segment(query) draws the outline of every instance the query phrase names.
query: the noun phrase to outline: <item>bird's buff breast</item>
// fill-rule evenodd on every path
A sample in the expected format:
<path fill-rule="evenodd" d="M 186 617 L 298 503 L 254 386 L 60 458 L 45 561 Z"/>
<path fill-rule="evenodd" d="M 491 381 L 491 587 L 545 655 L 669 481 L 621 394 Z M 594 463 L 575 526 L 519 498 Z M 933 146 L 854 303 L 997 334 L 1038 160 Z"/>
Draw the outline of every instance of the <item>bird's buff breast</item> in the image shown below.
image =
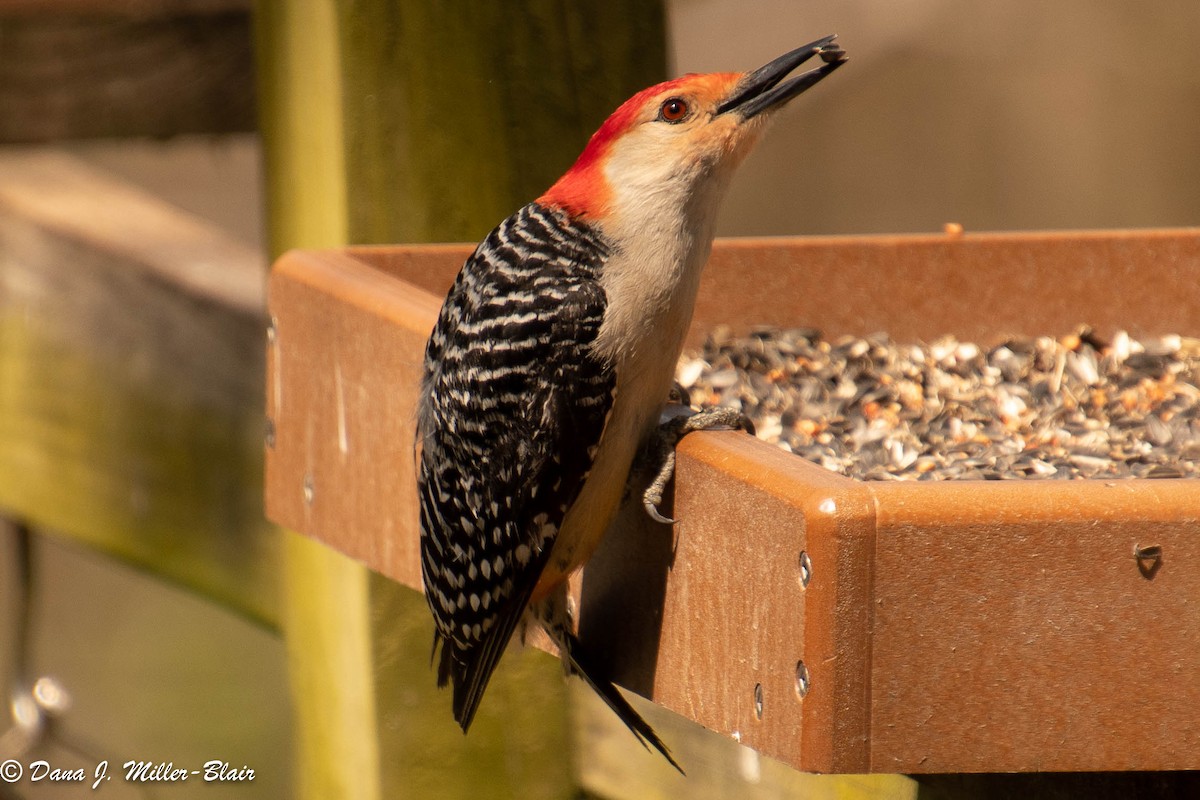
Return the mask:
<path fill-rule="evenodd" d="M 533 594 L 534 600 L 546 595 L 591 557 L 610 524 L 625 493 L 630 469 L 639 446 L 654 430 L 667 397 L 694 306 L 699 273 L 708 254 L 706 248 L 674 263 L 674 269 L 659 270 L 679 282 L 667 292 L 649 282 L 642 283 L 640 296 L 630 291 L 624 311 L 633 311 L 631 323 L 643 329 L 631 338 L 639 342 L 639 351 L 604 353 L 616 363 L 617 385 L 613 406 L 589 473 L 577 501 L 569 509 L 553 545 L 552 555 Z M 604 330 L 597 339 L 598 350 L 605 345 Z M 672 297 L 672 303 L 660 303 L 661 297 Z M 625 274 L 635 278 L 635 269 Z"/>
<path fill-rule="evenodd" d="M 615 404 L 614 411 L 608 421 L 591 470 L 578 498 L 568 511 L 556 538 L 551 557 L 544 570 L 533 596 L 534 600 L 546 595 L 591 557 L 604 535 L 623 497 L 634 457 L 640 442 L 654 429 L 674 371 L 668 371 L 666 381 L 618 382 L 617 396 L 643 395 L 643 402 L 626 405 Z"/>

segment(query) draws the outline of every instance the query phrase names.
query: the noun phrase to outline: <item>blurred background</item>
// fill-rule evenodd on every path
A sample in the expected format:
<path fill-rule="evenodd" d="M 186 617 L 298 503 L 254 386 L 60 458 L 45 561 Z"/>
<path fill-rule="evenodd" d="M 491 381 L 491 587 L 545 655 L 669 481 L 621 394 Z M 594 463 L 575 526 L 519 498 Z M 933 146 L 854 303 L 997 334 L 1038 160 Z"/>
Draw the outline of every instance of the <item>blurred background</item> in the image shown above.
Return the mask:
<path fill-rule="evenodd" d="M 623 4 L 578 26 L 564 3 L 252 2 L 248 0 L 0 0 L 0 508 L 18 523 L 0 531 L 0 679 L 14 688 L 13 724 L 0 715 L 0 758 L 35 752 L 69 767 L 132 759 L 192 765 L 214 758 L 255 768 L 255 782 L 219 790 L 228 797 L 322 796 L 297 765 L 324 743 L 296 702 L 326 689 L 295 663 L 310 643 L 290 633 L 327 625 L 334 642 L 342 609 L 315 623 L 302 615 L 313 576 L 342 568 L 296 566 L 313 555 L 262 520 L 261 505 L 263 281 L 270 258 L 287 247 L 388 241 L 475 240 L 565 169 L 607 112 L 634 88 L 682 72 L 747 70 L 820 35 L 837 32 L 851 64 L 789 108 L 737 177 L 719 220 L 721 236 L 933 232 L 954 221 L 969 231 L 1196 226 L 1200 202 L 1200 5 L 1192 0 L 969 3 L 962 0 L 669 0 L 664 4 Z M 559 69 L 551 54 L 580 71 L 578 94 L 568 100 L 520 77 Z M 371 582 L 371 626 L 421 609 Z M 214 789 L 196 783 L 138 791 L 113 783 L 108 796 L 193 797 Z M 61 787 L 0 784 L 0 797 L 84 796 Z M 919 788 L 904 782 L 857 786 L 855 796 L 912 796 Z M 51 676 L 71 698 L 56 704 L 31 693 L 39 676 Z M 548 60 L 539 66 L 535 44 L 560 17 L 574 38 L 542 42 Z M 490 61 L 508 42 L 535 53 L 532 63 Z M 418 183 L 429 193 L 426 205 L 384 197 Z M 483 164 L 520 152 L 502 174 Z M 380 725 L 401 725 L 403 714 L 380 712 Z M 370 796 L 334 781 L 343 796 Z M 498 102 L 488 87 L 509 80 Z M 543 794 L 562 796 L 555 778 Z"/>

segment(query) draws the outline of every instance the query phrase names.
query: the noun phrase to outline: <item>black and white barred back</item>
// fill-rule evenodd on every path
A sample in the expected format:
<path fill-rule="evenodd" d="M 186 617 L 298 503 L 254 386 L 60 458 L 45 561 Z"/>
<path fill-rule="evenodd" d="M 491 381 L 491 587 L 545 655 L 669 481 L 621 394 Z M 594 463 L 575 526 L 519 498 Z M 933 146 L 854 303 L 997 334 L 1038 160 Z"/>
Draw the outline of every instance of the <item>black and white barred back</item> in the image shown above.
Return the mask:
<path fill-rule="evenodd" d="M 440 641 L 439 684 L 454 683 L 454 716 L 466 729 L 495 666 L 522 615 L 547 560 L 565 513 L 583 485 L 613 401 L 616 380 L 613 367 L 596 359 L 590 350 L 603 320 L 606 301 L 599 279 L 608 251 L 596 230 L 556 209 L 530 203 L 493 230 L 464 265 L 446 299 L 426 350 L 418 420 L 420 523 L 423 579 L 436 624 L 435 648 Z"/>

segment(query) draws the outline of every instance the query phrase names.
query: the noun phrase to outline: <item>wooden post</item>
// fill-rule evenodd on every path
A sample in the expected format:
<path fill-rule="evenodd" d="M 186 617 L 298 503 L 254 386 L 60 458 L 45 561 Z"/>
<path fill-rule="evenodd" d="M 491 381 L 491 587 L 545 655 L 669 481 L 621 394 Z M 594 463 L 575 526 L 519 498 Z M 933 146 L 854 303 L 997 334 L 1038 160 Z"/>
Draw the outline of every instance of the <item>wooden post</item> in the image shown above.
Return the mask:
<path fill-rule="evenodd" d="M 295 721 L 295 789 L 300 798 L 380 798 L 367 596 L 367 572 L 361 566 L 295 534 L 285 533 L 283 617 Z M 347 239 L 346 201 L 347 189 L 342 143 L 340 58 L 335 7 L 329 2 L 259 2 L 256 15 L 260 92 L 270 241 L 275 252 L 294 247 L 345 243 Z"/>
<path fill-rule="evenodd" d="M 664 14 L 659 2 L 564 3 L 541 0 L 434 5 L 416 0 L 370 0 L 347 5 L 307 0 L 264 0 L 258 7 L 258 37 L 272 244 L 276 254 L 292 247 L 353 243 L 479 239 L 501 219 L 538 194 L 569 165 L 595 127 L 624 97 L 664 76 Z M 564 797 L 575 793 L 566 698 L 559 665 L 539 652 L 510 654 L 495 679 L 468 739 L 453 724 L 447 694 L 437 691 L 428 659 L 433 627 L 422 597 L 310 541 L 293 538 L 287 547 L 285 616 L 299 736 L 297 767 L 301 797 L 460 796 Z M 353 376 L 339 376 L 343 390 L 354 392 Z M 397 465 L 380 462 L 375 469 L 391 473 Z M 320 498 L 321 485 L 307 488 Z"/>

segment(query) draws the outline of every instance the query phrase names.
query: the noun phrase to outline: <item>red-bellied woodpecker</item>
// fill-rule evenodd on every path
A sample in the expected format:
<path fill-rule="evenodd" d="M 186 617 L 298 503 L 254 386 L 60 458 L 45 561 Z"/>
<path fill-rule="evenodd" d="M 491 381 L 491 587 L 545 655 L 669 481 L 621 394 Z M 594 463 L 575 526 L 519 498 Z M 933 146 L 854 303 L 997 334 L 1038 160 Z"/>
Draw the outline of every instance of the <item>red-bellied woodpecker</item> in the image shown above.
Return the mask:
<path fill-rule="evenodd" d="M 448 295 L 426 349 L 418 415 L 417 454 L 423 577 L 441 648 L 437 682 L 453 684 L 453 714 L 466 731 L 503 650 L 526 611 L 557 641 L 567 666 L 589 682 L 639 738 L 675 763 L 659 737 L 597 669 L 573 632 L 566 606 L 566 580 L 593 552 L 618 508 L 638 446 L 652 436 L 668 394 L 712 238 L 716 209 L 734 169 L 756 142 L 772 113 L 846 61 L 832 35 L 790 52 L 754 72 L 690 75 L 647 88 L 621 105 L 593 136 L 576 162 L 545 194 L 498 225 L 467 260 Z M 823 65 L 784 81 L 788 73 L 815 55 Z"/>

